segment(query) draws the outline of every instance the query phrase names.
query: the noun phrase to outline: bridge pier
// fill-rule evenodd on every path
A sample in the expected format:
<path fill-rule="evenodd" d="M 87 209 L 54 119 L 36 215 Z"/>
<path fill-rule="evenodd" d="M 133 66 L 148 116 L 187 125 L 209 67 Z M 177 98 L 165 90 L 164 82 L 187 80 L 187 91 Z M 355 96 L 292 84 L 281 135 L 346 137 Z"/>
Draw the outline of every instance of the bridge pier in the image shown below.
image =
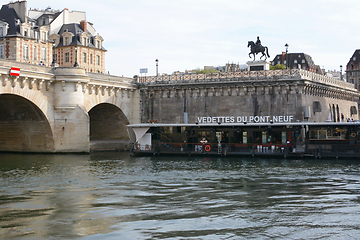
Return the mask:
<path fill-rule="evenodd" d="M 54 95 L 54 120 L 51 125 L 53 131 L 55 152 L 90 152 L 89 123 L 89 117 L 84 106 L 84 95 L 82 90 L 82 86 L 89 82 L 89 77 L 85 75 L 84 69 L 78 68 L 55 68 Z"/>

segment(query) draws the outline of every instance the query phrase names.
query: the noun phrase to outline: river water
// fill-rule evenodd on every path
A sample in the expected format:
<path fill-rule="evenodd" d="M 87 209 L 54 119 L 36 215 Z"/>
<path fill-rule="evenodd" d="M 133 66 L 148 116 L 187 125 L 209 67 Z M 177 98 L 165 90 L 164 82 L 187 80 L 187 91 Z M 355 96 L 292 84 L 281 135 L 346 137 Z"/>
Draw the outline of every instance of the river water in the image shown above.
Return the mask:
<path fill-rule="evenodd" d="M 131 157 L 126 153 L 99 153 L 87 155 L 46 155 L 0 154 L 0 239 L 201 239 L 357 239 L 360 235 L 360 160 L 298 159 L 278 159 L 162 156 Z"/>

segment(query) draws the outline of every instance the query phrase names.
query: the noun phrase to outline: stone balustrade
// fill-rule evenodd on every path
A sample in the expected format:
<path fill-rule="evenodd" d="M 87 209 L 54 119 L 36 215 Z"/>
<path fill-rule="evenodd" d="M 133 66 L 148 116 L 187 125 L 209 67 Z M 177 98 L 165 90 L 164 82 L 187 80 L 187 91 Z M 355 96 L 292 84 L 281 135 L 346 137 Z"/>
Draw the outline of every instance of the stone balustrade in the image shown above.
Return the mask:
<path fill-rule="evenodd" d="M 267 81 L 275 80 L 284 79 L 288 80 L 292 78 L 309 80 L 315 82 L 322 84 L 354 90 L 354 85 L 350 83 L 315 73 L 306 70 L 298 69 L 284 69 L 282 70 L 275 70 L 253 71 L 231 72 L 208 73 L 204 74 L 189 74 L 169 75 L 155 76 L 141 77 L 137 76 L 137 81 L 142 84 L 147 85 L 175 84 L 175 82 L 178 84 L 194 84 L 225 82 L 248 81 L 264 80 Z"/>

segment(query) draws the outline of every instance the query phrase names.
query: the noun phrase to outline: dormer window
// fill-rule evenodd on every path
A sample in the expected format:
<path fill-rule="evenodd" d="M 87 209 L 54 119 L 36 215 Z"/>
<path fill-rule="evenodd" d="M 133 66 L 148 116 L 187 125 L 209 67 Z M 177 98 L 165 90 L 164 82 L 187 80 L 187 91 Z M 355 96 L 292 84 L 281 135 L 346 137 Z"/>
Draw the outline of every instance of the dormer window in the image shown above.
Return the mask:
<path fill-rule="evenodd" d="M 65 45 L 69 45 L 69 37 L 65 37 Z"/>
<path fill-rule="evenodd" d="M 87 40 L 84 36 L 83 41 L 83 45 L 86 46 L 87 44 Z"/>
<path fill-rule="evenodd" d="M 99 41 L 97 41 L 97 46 L 95 47 L 100 48 L 101 48 L 101 42 Z"/>
<path fill-rule="evenodd" d="M 0 37 L 3 37 L 4 35 L 4 28 L 2 27 L 0 27 Z"/>

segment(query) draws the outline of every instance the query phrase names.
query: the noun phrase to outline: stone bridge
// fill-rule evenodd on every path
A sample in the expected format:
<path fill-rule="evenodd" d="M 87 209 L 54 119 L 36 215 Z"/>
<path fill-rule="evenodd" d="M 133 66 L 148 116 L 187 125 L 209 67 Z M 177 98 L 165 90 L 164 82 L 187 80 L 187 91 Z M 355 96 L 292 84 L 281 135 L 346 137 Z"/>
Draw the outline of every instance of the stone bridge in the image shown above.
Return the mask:
<path fill-rule="evenodd" d="M 133 123 L 139 123 L 140 113 L 139 96 L 132 78 L 121 77 L 101 74 L 89 73 L 80 68 L 53 68 L 0 60 L 0 151 L 27 152 L 47 152 L 51 153 L 72 152 L 89 152 L 93 150 L 120 150 L 128 147 L 130 136 L 125 125 Z M 11 67 L 20 68 L 20 76 L 10 76 Z"/>

